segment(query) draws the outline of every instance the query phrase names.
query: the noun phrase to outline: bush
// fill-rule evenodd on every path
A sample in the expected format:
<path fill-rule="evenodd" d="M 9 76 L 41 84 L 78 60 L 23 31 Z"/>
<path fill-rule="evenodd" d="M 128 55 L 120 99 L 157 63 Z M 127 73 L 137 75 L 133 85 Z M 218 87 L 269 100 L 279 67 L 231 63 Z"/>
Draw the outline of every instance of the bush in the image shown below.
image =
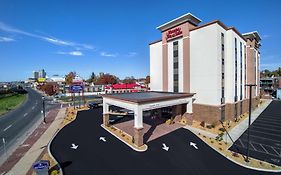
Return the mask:
<path fill-rule="evenodd" d="M 219 131 L 224 132 L 225 132 L 225 129 L 223 128 L 219 128 Z"/>
<path fill-rule="evenodd" d="M 53 170 L 51 173 L 51 175 L 59 175 L 59 171 L 57 170 Z"/>
<path fill-rule="evenodd" d="M 239 157 L 239 154 L 235 152 L 233 152 L 232 155 L 234 157 Z"/>
<path fill-rule="evenodd" d="M 200 124 L 200 126 L 205 127 L 205 122 L 203 120 Z"/>

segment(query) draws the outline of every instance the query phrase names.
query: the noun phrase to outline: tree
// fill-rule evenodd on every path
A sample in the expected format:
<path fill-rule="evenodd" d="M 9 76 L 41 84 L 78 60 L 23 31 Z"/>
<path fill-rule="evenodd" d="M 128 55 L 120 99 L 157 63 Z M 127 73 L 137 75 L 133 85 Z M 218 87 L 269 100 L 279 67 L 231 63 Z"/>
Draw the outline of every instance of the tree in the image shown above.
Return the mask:
<path fill-rule="evenodd" d="M 267 69 L 266 69 L 262 71 L 261 72 L 261 77 L 272 77 L 272 76 L 276 77 L 281 76 L 281 67 L 278 67 L 278 69 L 271 71 Z"/>
<path fill-rule="evenodd" d="M 76 73 L 74 72 L 70 72 L 66 75 L 65 79 L 65 83 L 68 85 L 72 84 L 74 77 L 75 79 Z"/>
<path fill-rule="evenodd" d="M 99 77 L 97 79 L 96 84 L 103 85 L 111 84 L 115 84 L 119 82 L 119 78 L 118 78 L 115 76 L 108 73 L 104 74 L 105 73 L 100 73 Z"/>
<path fill-rule="evenodd" d="M 90 77 L 87 81 L 89 83 L 96 83 L 98 77 L 96 76 L 94 72 L 93 71 Z"/>
<path fill-rule="evenodd" d="M 47 83 L 41 86 L 41 90 L 45 92 L 47 95 L 51 96 L 57 93 L 59 89 L 58 86 L 58 84 L 56 83 Z"/>
<path fill-rule="evenodd" d="M 136 83 L 136 79 L 132 76 L 130 77 L 126 77 L 122 82 L 126 84 L 131 84 Z"/>
<path fill-rule="evenodd" d="M 151 76 L 147 75 L 145 81 L 145 83 L 147 86 L 150 82 L 150 77 Z"/>

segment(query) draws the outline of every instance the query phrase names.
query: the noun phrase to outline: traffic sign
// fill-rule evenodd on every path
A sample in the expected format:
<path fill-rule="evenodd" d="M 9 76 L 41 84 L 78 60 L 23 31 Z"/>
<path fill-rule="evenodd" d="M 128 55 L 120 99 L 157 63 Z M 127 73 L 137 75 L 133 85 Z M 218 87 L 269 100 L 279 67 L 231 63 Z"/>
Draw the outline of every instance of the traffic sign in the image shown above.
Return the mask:
<path fill-rule="evenodd" d="M 70 88 L 71 91 L 75 93 L 80 92 L 83 90 L 83 85 L 71 85 Z"/>
<path fill-rule="evenodd" d="M 33 167 L 34 170 L 42 170 L 50 168 L 49 167 L 49 161 L 45 160 L 42 160 L 35 162 L 32 167 Z"/>

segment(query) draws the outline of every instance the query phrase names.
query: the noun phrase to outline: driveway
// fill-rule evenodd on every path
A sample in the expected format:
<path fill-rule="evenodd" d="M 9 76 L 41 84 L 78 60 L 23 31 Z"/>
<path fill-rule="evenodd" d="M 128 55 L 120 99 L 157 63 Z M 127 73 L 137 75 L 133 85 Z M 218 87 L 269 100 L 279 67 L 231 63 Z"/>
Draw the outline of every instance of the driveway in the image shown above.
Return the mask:
<path fill-rule="evenodd" d="M 250 136 L 249 153 L 251 157 L 271 163 L 281 166 L 281 101 L 272 101 L 269 105 L 260 115 L 254 122 L 251 126 L 250 131 Z M 248 131 L 247 129 L 233 145 L 230 149 L 231 150 L 235 151 L 240 153 L 246 155 L 247 151 L 248 137 Z M 235 147 L 239 149 L 238 151 Z"/>
<path fill-rule="evenodd" d="M 172 175 L 170 174 L 181 175 L 200 175 L 204 174 L 213 175 L 222 175 L 231 174 L 248 175 L 253 174 L 258 175 L 277 174 L 279 173 L 269 173 L 261 172 L 244 168 L 230 161 L 219 154 L 207 145 L 191 132 L 185 129 L 181 128 L 148 143 L 149 149 L 145 152 L 141 153 L 134 151 L 102 128 L 99 126 L 102 122 L 102 108 L 91 110 L 78 112 L 77 119 L 60 131 L 51 143 L 51 151 L 62 167 L 66 175 L 89 174 L 109 175 L 113 174 L 120 175 L 134 174 L 138 175 L 151 174 Z M 196 143 L 197 149 L 189 145 L 191 141 Z M 167 152 L 163 148 L 163 143 L 170 148 Z M 78 145 L 77 149 L 70 148 L 72 144 Z M 100 137 L 105 137 L 106 142 L 100 140 Z"/>

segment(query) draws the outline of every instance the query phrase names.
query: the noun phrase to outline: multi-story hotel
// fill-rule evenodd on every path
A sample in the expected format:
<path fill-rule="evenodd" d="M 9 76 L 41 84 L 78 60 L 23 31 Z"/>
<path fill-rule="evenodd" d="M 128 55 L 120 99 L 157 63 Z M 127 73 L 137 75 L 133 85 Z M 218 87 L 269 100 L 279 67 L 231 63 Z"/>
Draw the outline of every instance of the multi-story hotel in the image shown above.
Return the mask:
<path fill-rule="evenodd" d="M 256 84 L 257 86 L 252 88 L 253 107 L 257 106 L 259 101 L 259 69 L 260 55 L 259 50 L 261 38 L 256 31 L 242 34 L 233 27 L 228 27 L 218 20 L 200 25 L 201 20 L 193 15 L 188 13 L 164 24 L 156 28 L 161 31 L 162 39 L 154 42 L 150 43 L 150 71 L 151 83 L 150 87 L 152 91 L 195 93 L 193 105 L 193 118 L 199 120 L 211 123 L 216 122 L 219 120 L 232 119 L 248 111 L 249 102 L 249 87 L 245 86 L 247 84 Z"/>

